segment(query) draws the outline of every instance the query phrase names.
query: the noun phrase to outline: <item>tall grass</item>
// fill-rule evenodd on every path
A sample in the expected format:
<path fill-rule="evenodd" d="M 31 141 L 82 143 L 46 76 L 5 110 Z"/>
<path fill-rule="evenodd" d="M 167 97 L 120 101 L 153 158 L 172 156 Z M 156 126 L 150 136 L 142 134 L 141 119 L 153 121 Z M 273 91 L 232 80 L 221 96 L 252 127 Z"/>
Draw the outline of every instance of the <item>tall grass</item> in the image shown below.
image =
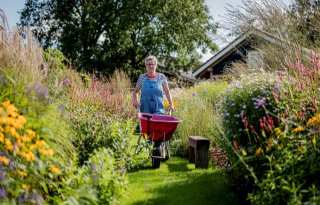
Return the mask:
<path fill-rule="evenodd" d="M 115 71 L 114 74 L 107 79 L 102 76 L 99 79 L 92 75 L 89 80 L 87 86 L 83 85 L 72 86 L 70 90 L 70 102 L 72 106 L 80 105 L 82 102 L 88 106 L 96 107 L 97 108 L 104 112 L 106 112 L 113 116 L 118 116 L 122 118 L 127 118 L 133 116 L 135 111 L 131 103 L 132 101 L 130 93 L 130 80 L 128 76 L 122 71 Z"/>
<path fill-rule="evenodd" d="M 219 100 L 219 93 L 223 91 L 227 84 L 224 82 L 202 82 L 195 86 L 187 89 L 174 89 L 172 92 L 173 97 L 177 104 L 175 111 L 173 114 L 183 120 L 179 125 L 176 131 L 175 137 L 173 141 L 173 151 L 177 148 L 179 144 L 183 147 L 180 152 L 175 154 L 186 155 L 188 150 L 188 140 L 189 136 L 202 136 L 210 139 L 212 144 L 215 144 L 219 135 L 218 131 L 217 126 L 219 126 L 219 122 L 215 121 L 213 116 L 215 115 L 215 105 Z M 178 143 L 174 140 L 178 140 L 180 143 Z"/>
<path fill-rule="evenodd" d="M 14 27 L 12 32 L 10 32 L 6 22 L 6 17 L 2 10 L 0 10 L 0 17 L 2 20 L 3 25 L 0 25 L 0 69 L 3 73 L 7 73 L 11 78 L 13 82 L 17 85 L 33 85 L 37 82 L 42 82 L 47 74 L 47 66 L 43 59 L 43 52 L 41 48 L 38 43 L 32 35 L 30 30 L 26 29 L 26 39 L 23 40 L 20 35 L 17 27 Z"/>

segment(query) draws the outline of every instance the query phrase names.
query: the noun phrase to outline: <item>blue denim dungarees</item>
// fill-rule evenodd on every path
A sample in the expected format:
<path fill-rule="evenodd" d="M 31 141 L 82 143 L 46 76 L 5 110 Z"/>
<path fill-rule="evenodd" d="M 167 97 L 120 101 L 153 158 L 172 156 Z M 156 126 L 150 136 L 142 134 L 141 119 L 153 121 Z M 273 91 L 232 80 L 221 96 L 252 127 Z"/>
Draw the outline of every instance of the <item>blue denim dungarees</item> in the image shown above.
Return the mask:
<path fill-rule="evenodd" d="M 156 79 L 158 78 L 148 78 L 146 73 L 145 76 L 145 80 L 141 89 L 140 110 L 140 112 L 154 114 L 165 115 L 165 112 L 163 100 L 163 88 L 161 82 Z"/>

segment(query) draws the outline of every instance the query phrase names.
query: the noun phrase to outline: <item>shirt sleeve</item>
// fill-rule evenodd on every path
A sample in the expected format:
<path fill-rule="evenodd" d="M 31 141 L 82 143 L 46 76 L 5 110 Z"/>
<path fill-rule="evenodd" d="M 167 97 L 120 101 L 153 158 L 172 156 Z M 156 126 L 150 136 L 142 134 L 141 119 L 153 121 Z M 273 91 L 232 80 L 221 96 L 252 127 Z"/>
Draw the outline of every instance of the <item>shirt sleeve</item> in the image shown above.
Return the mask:
<path fill-rule="evenodd" d="M 161 78 L 162 86 L 167 85 L 165 84 L 169 84 L 168 83 L 166 76 L 163 74 L 161 74 Z"/>
<path fill-rule="evenodd" d="M 141 74 L 138 79 L 136 85 L 136 87 L 140 87 L 141 88 L 143 84 L 144 80 L 144 74 Z"/>

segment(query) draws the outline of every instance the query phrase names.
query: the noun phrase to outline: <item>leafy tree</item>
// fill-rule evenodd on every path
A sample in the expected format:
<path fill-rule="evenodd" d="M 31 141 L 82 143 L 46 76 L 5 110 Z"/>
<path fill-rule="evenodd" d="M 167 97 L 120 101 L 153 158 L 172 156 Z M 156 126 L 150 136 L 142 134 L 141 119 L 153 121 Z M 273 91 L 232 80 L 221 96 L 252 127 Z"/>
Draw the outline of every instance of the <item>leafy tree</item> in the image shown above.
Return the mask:
<path fill-rule="evenodd" d="M 144 58 L 150 54 L 160 57 L 160 62 L 172 71 L 183 70 L 188 70 L 198 65 L 200 57 L 199 48 L 204 52 L 218 49 L 209 37 L 216 32 L 216 26 L 209 14 L 204 0 L 112 0 L 28 0 L 21 12 L 19 27 L 29 26 L 44 47 L 54 46 L 60 49 L 78 68 L 88 71 L 100 71 L 106 74 L 111 73 L 118 68 L 125 69 L 131 74 L 137 74 L 144 66 Z"/>
<path fill-rule="evenodd" d="M 295 0 L 291 6 L 291 13 L 293 17 L 297 20 L 297 24 L 296 25 L 298 32 L 302 34 L 304 37 L 307 43 L 307 45 L 312 45 L 316 44 L 316 46 L 319 46 L 320 32 L 320 1 L 318 0 Z"/>

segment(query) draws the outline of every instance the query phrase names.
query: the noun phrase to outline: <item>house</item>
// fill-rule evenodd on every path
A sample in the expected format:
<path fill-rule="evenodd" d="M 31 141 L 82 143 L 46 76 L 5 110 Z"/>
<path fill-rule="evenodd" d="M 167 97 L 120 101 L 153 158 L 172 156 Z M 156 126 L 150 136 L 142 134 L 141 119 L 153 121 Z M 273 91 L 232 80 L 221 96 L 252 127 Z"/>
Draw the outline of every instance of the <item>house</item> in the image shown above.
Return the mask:
<path fill-rule="evenodd" d="M 168 79 L 169 85 L 171 88 L 182 87 L 187 87 L 192 86 L 199 82 L 200 80 L 197 79 L 192 77 L 190 73 L 190 75 L 187 73 L 182 72 L 180 73 L 176 73 L 168 71 L 166 67 L 161 65 L 158 66 L 158 71 L 166 75 L 167 79 Z"/>
<path fill-rule="evenodd" d="M 286 43 L 278 38 L 271 35 L 263 31 L 255 29 L 252 29 L 245 32 L 239 36 L 235 39 L 229 44 L 217 53 L 207 61 L 201 65 L 192 73 L 192 77 L 199 79 L 212 79 L 210 80 L 218 79 L 223 73 L 226 68 L 235 62 L 246 62 L 249 68 L 253 68 L 252 69 L 263 66 L 263 57 L 261 53 L 254 48 L 261 42 L 269 42 L 273 44 L 282 45 Z"/>

